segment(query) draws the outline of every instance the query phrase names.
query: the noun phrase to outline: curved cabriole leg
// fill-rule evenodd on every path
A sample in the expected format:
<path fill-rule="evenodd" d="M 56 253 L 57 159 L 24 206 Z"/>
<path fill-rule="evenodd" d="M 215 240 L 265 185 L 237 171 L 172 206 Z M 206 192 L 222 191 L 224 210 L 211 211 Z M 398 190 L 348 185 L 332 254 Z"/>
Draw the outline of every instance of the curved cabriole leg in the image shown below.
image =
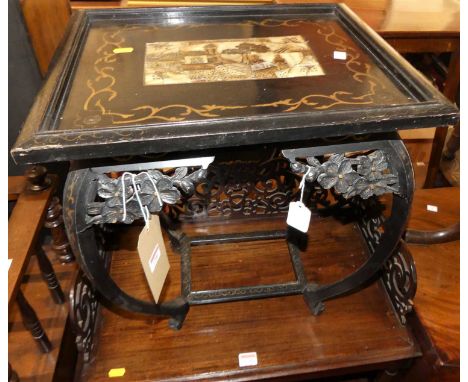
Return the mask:
<path fill-rule="evenodd" d="M 374 251 L 364 264 L 355 272 L 334 283 L 325 285 L 307 284 L 304 293 L 306 303 L 313 314 L 318 315 L 324 310 L 324 301 L 344 295 L 355 291 L 375 276 L 377 272 L 381 269 L 398 244 L 404 232 L 408 217 L 414 190 L 413 173 L 410 159 L 404 144 L 398 139 L 375 141 L 330 147 L 330 152 L 339 153 L 356 150 L 381 150 L 386 152 L 391 167 L 398 177 L 399 193 L 394 195 L 392 204 L 391 215 L 383 224 L 384 232 Z"/>
<path fill-rule="evenodd" d="M 189 309 L 187 301 L 181 297 L 171 301 L 157 304 L 140 300 L 132 297 L 120 289 L 108 273 L 103 259 L 100 257 L 95 234 L 95 228 L 86 224 L 85 220 L 87 204 L 94 201 L 96 193 L 96 175 L 88 169 L 81 169 L 69 172 L 64 192 L 64 221 L 72 249 L 83 271 L 99 294 L 113 307 L 134 313 L 148 315 L 155 315 L 170 318 L 169 322 L 170 328 L 180 329 Z"/>

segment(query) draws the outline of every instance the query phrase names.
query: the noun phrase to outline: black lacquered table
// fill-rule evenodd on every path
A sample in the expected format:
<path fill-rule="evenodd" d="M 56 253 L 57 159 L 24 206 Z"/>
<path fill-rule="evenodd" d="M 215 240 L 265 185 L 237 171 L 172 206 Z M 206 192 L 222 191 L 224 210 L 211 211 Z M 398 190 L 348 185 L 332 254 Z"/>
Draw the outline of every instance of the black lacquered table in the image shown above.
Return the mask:
<path fill-rule="evenodd" d="M 306 5 L 127 9 L 75 11 L 51 72 L 30 113 L 12 153 L 18 163 L 72 162 L 64 193 L 64 219 L 71 244 L 83 270 L 92 285 L 107 303 L 130 312 L 169 317 L 171 327 L 180 328 L 191 305 L 300 294 L 314 315 L 324 311 L 323 301 L 356 291 L 382 271 L 385 284 L 401 320 L 410 309 L 415 290 L 415 268 L 401 242 L 413 195 L 413 173 L 409 156 L 396 130 L 453 125 L 458 119 L 458 110 L 412 67 L 344 5 Z M 181 253 L 181 296 L 171 301 L 155 302 L 139 301 L 121 290 L 109 276 L 109 262 L 102 240 L 112 225 L 130 224 L 143 217 L 140 204 L 154 214 L 158 214 L 174 248 Z M 300 255 L 307 236 L 285 225 L 289 202 L 299 200 L 301 178 L 305 177 L 303 202 L 314 211 L 353 211 L 369 250 L 369 258 L 360 268 L 340 281 L 320 286 L 305 276 Z M 198 291 L 192 290 L 190 256 L 192 246 L 285 238 L 296 278 L 295 282 Z M 274 216 L 285 216 L 284 230 L 208 235 L 189 237 L 180 229 L 180 222 Z M 383 215 L 379 197 L 385 194 L 392 196 L 390 212 Z"/>

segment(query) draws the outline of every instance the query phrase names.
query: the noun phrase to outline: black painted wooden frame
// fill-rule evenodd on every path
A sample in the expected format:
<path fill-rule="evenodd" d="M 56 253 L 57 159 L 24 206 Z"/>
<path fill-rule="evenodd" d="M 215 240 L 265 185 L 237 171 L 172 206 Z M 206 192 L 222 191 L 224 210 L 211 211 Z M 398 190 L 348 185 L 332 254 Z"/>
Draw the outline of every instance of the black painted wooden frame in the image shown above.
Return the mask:
<path fill-rule="evenodd" d="M 34 163 L 89 158 L 102 158 L 120 155 L 131 155 L 146 152 L 170 152 L 186 150 L 188 140 L 192 149 L 223 147 L 238 145 L 278 142 L 355 134 L 379 133 L 407 129 L 451 125 L 458 121 L 458 110 L 418 72 L 378 35 L 343 4 L 310 4 L 304 5 L 241 6 L 121 9 L 75 11 L 55 60 L 56 64 L 51 71 L 26 121 L 16 145 L 11 151 L 16 163 Z M 360 108 L 337 111 L 333 110 L 268 114 L 248 117 L 224 118 L 215 118 L 208 120 L 171 123 L 145 124 L 140 126 L 99 129 L 99 137 L 95 136 L 93 129 L 73 130 L 54 130 L 64 103 L 90 27 L 95 21 L 124 19 L 136 20 L 164 25 L 173 17 L 188 21 L 209 21 L 212 17 L 229 16 L 241 19 L 254 16 L 309 16 L 313 14 L 335 18 L 365 51 L 381 64 L 381 69 L 399 86 L 405 89 L 416 101 L 410 104 L 381 107 L 366 107 L 365 112 Z"/>

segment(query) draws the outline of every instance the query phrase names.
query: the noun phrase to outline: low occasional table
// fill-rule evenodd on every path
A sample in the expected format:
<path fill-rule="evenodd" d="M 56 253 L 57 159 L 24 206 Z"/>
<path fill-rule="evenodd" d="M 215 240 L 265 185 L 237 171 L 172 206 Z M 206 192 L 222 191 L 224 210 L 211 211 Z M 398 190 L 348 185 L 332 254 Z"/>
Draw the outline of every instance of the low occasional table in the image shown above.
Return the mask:
<path fill-rule="evenodd" d="M 401 270 L 407 277 L 415 276 L 410 259 L 398 246 L 411 205 L 414 173 L 406 150 L 395 130 L 451 125 L 458 121 L 458 111 L 399 55 L 344 5 L 322 5 L 117 9 L 79 11 L 73 15 L 55 65 L 31 111 L 12 153 L 18 163 L 72 161 L 64 194 L 64 218 L 71 243 L 84 273 L 101 296 L 115 307 L 131 312 L 168 317 L 171 326 L 180 329 L 191 305 L 301 294 L 313 315 L 323 312 L 324 301 L 354 292 L 373 279 L 384 266 L 387 270 L 385 283 L 401 321 L 410 309 L 414 285 L 394 275 Z M 290 202 L 300 198 L 300 186 L 304 188 L 304 202 L 311 208 L 339 214 L 352 210 L 370 250 L 368 259 L 352 273 L 332 283 L 320 284 L 305 274 L 303 260 L 307 237 L 292 229 L 271 230 L 188 236 L 177 227 L 177 221 L 212 220 L 216 222 L 247 216 L 270 218 L 286 213 Z M 120 289 L 107 272 L 109 262 L 102 239 L 112 224 L 128 224 L 143 217 L 139 205 L 159 215 L 173 245 L 181 253 L 181 296 L 158 304 L 137 299 Z M 295 281 L 220 289 L 192 290 L 191 247 L 226 243 L 286 239 L 295 277 Z M 393 195 L 390 212 L 381 215 L 377 197 L 384 194 Z M 385 265 L 392 253 L 396 258 Z"/>

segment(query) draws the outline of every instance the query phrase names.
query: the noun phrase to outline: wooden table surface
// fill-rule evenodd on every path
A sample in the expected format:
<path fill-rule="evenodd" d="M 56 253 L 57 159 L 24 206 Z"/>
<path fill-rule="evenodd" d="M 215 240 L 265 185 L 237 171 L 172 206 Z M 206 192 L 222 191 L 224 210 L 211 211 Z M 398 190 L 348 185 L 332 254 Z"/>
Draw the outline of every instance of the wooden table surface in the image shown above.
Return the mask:
<path fill-rule="evenodd" d="M 460 2 L 456 0 L 429 0 L 425 1 L 415 0 L 376 0 L 372 1 L 364 0 L 344 0 L 340 1 L 345 4 L 350 8 L 371 27 L 380 34 L 385 37 L 393 36 L 398 37 L 403 36 L 408 37 L 412 36 L 417 37 L 430 34 L 437 36 L 459 36 L 460 30 Z M 312 3 L 316 2 L 325 3 L 332 3 L 337 2 L 332 0 L 276 0 L 275 2 L 279 4 L 302 3 Z"/>
<path fill-rule="evenodd" d="M 423 2 L 419 0 L 375 0 L 371 1 L 365 0 L 343 0 L 338 2 L 344 3 L 348 6 L 372 28 L 385 37 L 397 36 L 418 36 L 431 34 L 435 36 L 460 36 L 460 1 L 454 0 L 427 0 Z M 70 1 L 72 9 L 87 8 L 95 8 L 124 7 L 129 5 L 126 1 Z M 336 0 L 274 0 L 277 4 L 300 3 L 336 3 Z M 146 4 L 150 6 L 157 2 L 159 6 L 164 4 L 176 7 L 180 2 L 176 1 L 162 1 L 138 1 L 140 7 Z M 221 0 L 213 3 L 232 3 L 236 1 Z M 264 3 L 269 3 L 269 0 L 265 0 Z"/>
<path fill-rule="evenodd" d="M 460 355 L 460 241 L 454 241 L 449 243 L 428 245 L 408 245 L 415 261 L 418 278 L 418 284 L 415 302 L 415 307 L 419 318 L 435 345 L 442 361 L 448 364 L 459 365 Z M 460 189 L 455 187 L 416 191 L 409 224 L 409 228 L 423 230 L 440 230 L 458 222 L 460 218 Z M 427 210 L 427 205 L 438 206 L 438 213 L 432 212 Z"/>
<path fill-rule="evenodd" d="M 316 317 L 310 314 L 301 295 L 297 296 L 197 306 L 192 306 L 182 329 L 176 332 L 169 329 L 167 321 L 147 320 L 124 318 L 104 308 L 96 359 L 83 373 L 83 381 L 105 381 L 111 368 L 126 368 L 126 375 L 120 380 L 246 380 L 290 376 L 299 377 L 333 375 L 364 369 L 377 369 L 420 354 L 409 329 L 400 325 L 380 284 L 375 283 L 358 293 L 327 302 L 325 313 Z M 192 256 L 192 280 L 194 289 L 230 287 L 287 281 L 294 278 L 284 240 L 193 247 Z M 331 218 L 315 218 L 309 241 L 309 251 L 302 256 L 307 276 L 321 283 L 335 280 L 349 273 L 365 260 L 364 245 L 355 225 L 343 224 Z M 111 273 L 119 285 L 136 297 L 146 299 L 150 296 L 138 256 L 135 251 L 137 235 L 142 228 L 134 227 L 121 234 L 119 250 L 114 253 Z M 241 221 L 233 226 L 220 224 L 191 228 L 199 234 L 259 230 L 284 227 L 284 219 Z M 173 298 L 180 293 L 180 275 L 179 258 L 167 245 L 171 268 L 162 299 Z M 239 368 L 238 353 L 257 352 L 258 366 Z"/>

